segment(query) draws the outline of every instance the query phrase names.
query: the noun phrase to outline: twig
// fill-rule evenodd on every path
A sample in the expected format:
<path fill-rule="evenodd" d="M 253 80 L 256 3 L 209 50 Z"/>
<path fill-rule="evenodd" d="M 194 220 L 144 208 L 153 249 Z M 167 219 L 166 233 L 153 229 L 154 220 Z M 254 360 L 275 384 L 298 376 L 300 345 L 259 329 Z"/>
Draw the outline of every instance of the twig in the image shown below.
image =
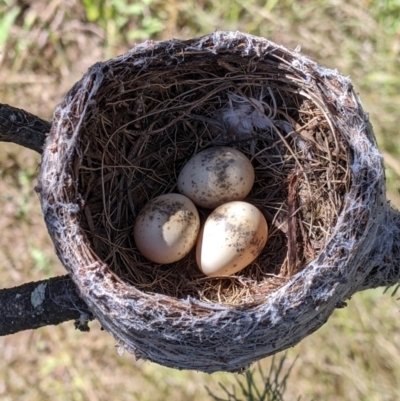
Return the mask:
<path fill-rule="evenodd" d="M 93 319 L 93 316 L 84 302 L 79 297 L 77 293 L 76 288 L 69 276 L 61 276 L 37 282 L 28 283 L 17 287 L 4 289 L 0 290 L 0 336 L 12 334 L 29 329 L 35 329 L 43 326 L 54 325 L 73 319 L 77 320 L 76 327 L 84 331 L 88 331 L 87 322 Z"/>
<path fill-rule="evenodd" d="M 24 110 L 0 103 L 0 141 L 8 142 L 12 142 L 25 147 L 42 154 L 42 151 L 46 135 L 50 131 L 51 123 L 31 114 Z"/>

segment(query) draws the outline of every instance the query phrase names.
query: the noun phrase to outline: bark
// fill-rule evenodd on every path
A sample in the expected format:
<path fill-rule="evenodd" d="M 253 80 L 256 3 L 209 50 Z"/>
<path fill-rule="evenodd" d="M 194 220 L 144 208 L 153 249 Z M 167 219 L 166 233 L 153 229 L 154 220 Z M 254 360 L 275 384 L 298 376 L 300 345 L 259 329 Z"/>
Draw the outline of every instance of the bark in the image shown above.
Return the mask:
<path fill-rule="evenodd" d="M 94 318 L 84 302 L 80 299 L 74 284 L 69 276 L 62 276 L 34 283 L 30 283 L 17 287 L 0 290 L 0 315 L 5 317 L 0 320 L 0 335 L 5 335 L 28 329 L 32 329 L 47 325 L 52 325 L 75 319 L 77 327 L 83 330 L 87 329 L 87 321 Z M 12 142 L 41 153 L 43 148 L 46 135 L 50 130 L 51 124 L 23 110 L 6 105 L 0 103 L 0 141 Z M 392 252 L 382 262 L 382 266 L 375 266 L 358 290 L 398 284 L 400 280 L 400 212 L 392 209 L 389 216 L 394 225 Z"/>
<path fill-rule="evenodd" d="M 0 336 L 8 335 L 21 331 L 29 329 L 35 329 L 43 326 L 52 325 L 56 325 L 62 322 L 75 319 L 77 328 L 84 331 L 88 330 L 87 322 L 94 318 L 85 303 L 80 299 L 77 293 L 76 288 L 69 276 L 61 276 L 42 281 L 25 284 L 17 287 L 0 290 L 0 313 L 2 317 L 0 320 Z"/>
<path fill-rule="evenodd" d="M 51 123 L 29 113 L 24 110 L 0 103 L 0 141 L 8 142 L 12 142 L 35 151 L 41 154 L 45 138 L 47 133 L 50 131 Z"/>

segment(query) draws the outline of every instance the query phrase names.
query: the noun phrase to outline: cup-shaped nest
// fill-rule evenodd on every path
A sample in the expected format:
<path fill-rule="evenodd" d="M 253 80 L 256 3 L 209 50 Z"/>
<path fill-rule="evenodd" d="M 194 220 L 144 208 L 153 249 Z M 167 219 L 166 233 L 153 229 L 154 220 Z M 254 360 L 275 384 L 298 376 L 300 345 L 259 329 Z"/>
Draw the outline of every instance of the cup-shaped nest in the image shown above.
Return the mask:
<path fill-rule="evenodd" d="M 257 360 L 293 345 L 323 324 L 338 304 L 355 290 L 363 278 L 363 261 L 377 225 L 371 216 L 384 198 L 384 192 L 375 190 L 383 183 L 382 166 L 370 126 L 349 80 L 337 72 L 323 68 L 298 52 L 289 50 L 265 39 L 236 32 L 216 32 L 207 36 L 186 41 L 146 42 L 119 57 L 93 65 L 55 110 L 53 123 L 43 155 L 39 187 L 44 216 L 59 257 L 76 284 L 81 295 L 105 329 L 115 337 L 119 345 L 138 356 L 167 366 L 211 372 L 218 370 L 237 371 Z M 135 218 L 148 201 L 159 195 L 177 191 L 177 176 L 187 161 L 201 150 L 222 145 L 238 149 L 248 157 L 255 169 L 255 184 L 245 200 L 259 208 L 268 222 L 269 238 L 261 254 L 241 272 L 229 277 L 206 277 L 198 270 L 194 251 L 176 263 L 161 265 L 150 262 L 137 251 L 133 235 Z M 199 208 L 201 223 L 211 211 Z"/>

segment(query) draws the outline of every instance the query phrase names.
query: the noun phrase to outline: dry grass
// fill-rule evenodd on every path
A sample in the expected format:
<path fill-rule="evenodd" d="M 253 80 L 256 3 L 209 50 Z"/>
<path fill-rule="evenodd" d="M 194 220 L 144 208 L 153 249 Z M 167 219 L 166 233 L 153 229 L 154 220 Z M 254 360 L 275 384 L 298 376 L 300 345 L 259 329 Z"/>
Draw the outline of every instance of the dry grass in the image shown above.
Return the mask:
<path fill-rule="evenodd" d="M 399 173 L 400 147 L 397 112 L 400 108 L 399 45 L 400 22 L 398 1 L 383 2 L 366 0 L 261 1 L 257 0 L 231 1 L 229 8 L 226 1 L 141 1 L 135 10 L 115 6 L 129 1 L 104 1 L 104 6 L 98 16 L 90 7 L 91 1 L 37 1 L 28 6 L 21 0 L 7 0 L 0 4 L 0 102 L 23 108 L 49 119 L 54 106 L 92 63 L 110 57 L 127 49 L 134 41 L 149 38 L 189 37 L 219 29 L 237 29 L 263 36 L 291 47 L 302 46 L 302 51 L 320 63 L 350 75 L 372 120 L 381 150 L 387 154 L 388 193 L 393 203 L 400 207 L 400 177 Z M 71 322 L 58 327 L 49 327 L 0 339 L 0 399 L 5 400 L 161 400 L 192 400 L 209 399 L 204 384 L 218 394 L 217 382 L 234 383 L 232 374 L 207 375 L 194 372 L 179 372 L 141 361 L 135 363 L 130 355 L 118 356 L 113 340 L 94 323 L 90 333 L 84 334 L 75 331 Z M 400 400 L 396 378 L 400 377 L 400 343 L 396 325 L 399 307 L 398 301 L 378 289 L 355 295 L 346 309 L 338 310 L 324 327 L 291 350 L 287 362 L 288 366 L 299 355 L 289 380 L 288 399 L 301 395 L 303 400 Z M 63 273 L 63 269 L 56 259 L 42 219 L 38 200 L 33 191 L 40 157 L 13 145 L 2 144 L 0 154 L 0 207 L 3 212 L 0 221 L 1 285 L 6 287 Z M 269 359 L 261 363 L 268 367 Z"/>
<path fill-rule="evenodd" d="M 84 160 L 76 165 L 80 188 L 85 188 L 83 199 L 85 207 L 80 220 L 96 252 L 117 275 L 143 291 L 164 294 L 177 298 L 196 297 L 206 302 L 217 302 L 229 305 L 239 305 L 262 302 L 266 295 L 285 283 L 287 278 L 298 272 L 323 249 L 342 207 L 342 201 L 350 180 L 346 147 L 332 132 L 330 122 L 313 102 L 297 94 L 297 86 L 275 78 L 281 72 L 270 62 L 266 68 L 259 67 L 251 73 L 242 74 L 247 65 L 233 56 L 228 67 L 205 64 L 187 54 L 183 67 L 176 67 L 171 71 L 161 65 L 157 70 L 135 76 L 126 68 L 130 60 L 120 61 L 114 69 L 109 82 L 97 94 L 99 108 L 89 113 L 82 125 L 81 151 Z M 256 175 L 256 181 L 246 199 L 261 210 L 267 219 L 270 232 L 268 243 L 257 259 L 243 270 L 240 277 L 206 278 L 197 269 L 194 251 L 178 262 L 163 266 L 151 263 L 137 250 L 132 234 L 132 221 L 147 202 L 156 196 L 176 191 L 176 178 L 183 167 L 194 154 L 213 145 L 233 146 L 251 159 Z M 255 131 L 250 133 L 243 122 L 249 110 L 256 115 L 260 109 L 269 114 L 268 119 L 259 117 Z M 234 126 L 230 121 L 233 111 L 237 117 L 242 112 L 242 127 Z M 200 220 L 204 223 L 211 211 L 199 207 Z M 264 85 L 267 80 L 268 92 Z"/>

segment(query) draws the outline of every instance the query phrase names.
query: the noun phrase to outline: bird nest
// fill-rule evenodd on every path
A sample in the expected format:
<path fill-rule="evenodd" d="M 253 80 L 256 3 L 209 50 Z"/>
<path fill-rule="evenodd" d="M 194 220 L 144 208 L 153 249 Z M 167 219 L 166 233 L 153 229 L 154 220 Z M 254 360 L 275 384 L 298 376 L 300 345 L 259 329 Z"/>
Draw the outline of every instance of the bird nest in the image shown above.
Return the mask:
<path fill-rule="evenodd" d="M 324 258 L 332 258 L 332 238 L 347 225 L 343 217 L 349 209 L 348 195 L 355 182 L 351 167 L 355 157 L 350 136 L 365 131 L 366 119 L 347 79 L 332 71 L 324 69 L 303 56 L 264 39 L 238 33 L 217 32 L 208 36 L 187 41 L 147 42 L 112 60 L 95 64 L 71 90 L 57 108 L 44 154 L 39 184 L 44 215 L 59 257 L 77 285 L 80 294 L 106 329 L 114 335 L 120 345 L 136 355 L 168 366 L 209 371 L 221 370 L 236 371 L 252 362 L 298 341 L 299 333 L 283 333 L 310 316 L 286 312 L 315 299 L 332 291 L 332 277 L 339 275 L 333 263 L 322 273 L 316 269 Z M 133 236 L 134 219 L 148 201 L 159 195 L 176 191 L 177 176 L 187 161 L 200 151 L 214 146 L 228 146 L 238 149 L 248 157 L 255 170 L 255 184 L 245 200 L 261 209 L 269 225 L 269 240 L 258 258 L 238 274 L 227 277 L 206 277 L 197 268 L 194 250 L 180 261 L 166 265 L 152 263 L 137 251 Z M 317 297 L 308 297 L 305 286 L 306 277 L 318 287 Z M 201 223 L 211 211 L 199 208 Z M 267 338 L 266 326 L 277 329 L 273 337 Z M 322 320 L 307 329 L 313 331 L 325 321 L 322 313 Z M 352 247 L 342 247 L 342 258 Z"/>

